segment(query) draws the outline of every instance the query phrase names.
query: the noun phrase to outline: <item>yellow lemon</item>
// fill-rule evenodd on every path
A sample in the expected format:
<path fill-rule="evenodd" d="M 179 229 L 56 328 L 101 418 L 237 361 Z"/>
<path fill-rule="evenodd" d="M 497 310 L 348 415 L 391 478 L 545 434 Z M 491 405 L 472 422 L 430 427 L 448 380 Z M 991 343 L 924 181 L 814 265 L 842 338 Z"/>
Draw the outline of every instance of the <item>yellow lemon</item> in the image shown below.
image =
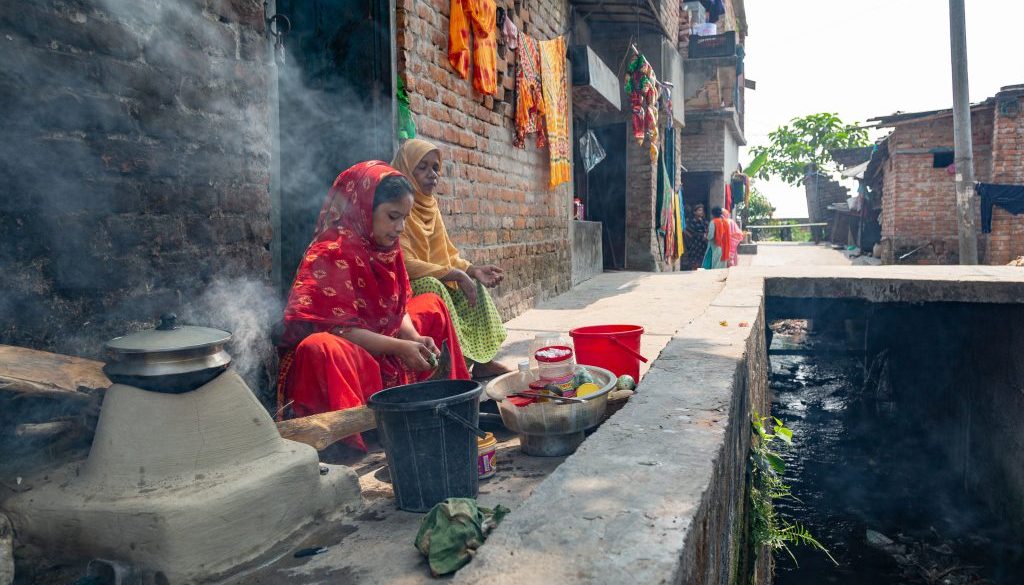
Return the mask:
<path fill-rule="evenodd" d="M 579 386 L 576 390 L 576 396 L 581 398 L 593 394 L 597 392 L 601 389 L 597 384 L 593 383 L 584 383 Z"/>

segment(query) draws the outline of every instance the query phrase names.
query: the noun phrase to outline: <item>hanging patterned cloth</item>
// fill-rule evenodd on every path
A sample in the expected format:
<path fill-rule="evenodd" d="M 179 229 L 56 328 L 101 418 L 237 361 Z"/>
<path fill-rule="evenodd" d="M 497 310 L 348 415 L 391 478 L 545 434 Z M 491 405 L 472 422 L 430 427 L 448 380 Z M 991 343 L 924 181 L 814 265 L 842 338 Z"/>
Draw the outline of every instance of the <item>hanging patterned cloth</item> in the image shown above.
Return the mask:
<path fill-rule="evenodd" d="M 401 140 L 408 140 L 416 137 L 416 126 L 410 108 L 410 100 L 401 77 L 398 77 L 396 87 L 397 115 L 397 137 Z"/>
<path fill-rule="evenodd" d="M 629 65 L 625 78 L 625 88 L 630 97 L 632 112 L 633 133 L 637 143 L 641 145 L 648 139 L 652 164 L 657 161 L 659 132 L 658 126 L 659 90 L 656 76 L 650 64 L 643 55 L 638 55 Z"/>
<path fill-rule="evenodd" d="M 565 64 L 566 49 L 564 36 L 539 43 L 541 59 L 542 89 L 545 106 L 546 127 L 550 154 L 550 173 L 549 188 L 553 190 L 559 185 L 570 181 L 572 176 L 571 145 L 568 123 L 568 105 Z"/>
<path fill-rule="evenodd" d="M 496 5 L 494 0 L 452 0 L 450 14 L 448 53 L 449 62 L 464 80 L 469 77 L 470 61 L 470 32 L 472 28 L 473 85 L 476 90 L 486 95 L 496 94 L 497 84 L 497 44 Z"/>
<path fill-rule="evenodd" d="M 536 147 L 541 148 L 547 145 L 545 115 L 545 105 L 541 80 L 541 61 L 538 44 L 536 40 L 520 32 L 517 52 L 516 97 L 515 134 L 513 138 L 513 146 L 524 149 L 526 136 L 531 133 L 536 133 Z"/>

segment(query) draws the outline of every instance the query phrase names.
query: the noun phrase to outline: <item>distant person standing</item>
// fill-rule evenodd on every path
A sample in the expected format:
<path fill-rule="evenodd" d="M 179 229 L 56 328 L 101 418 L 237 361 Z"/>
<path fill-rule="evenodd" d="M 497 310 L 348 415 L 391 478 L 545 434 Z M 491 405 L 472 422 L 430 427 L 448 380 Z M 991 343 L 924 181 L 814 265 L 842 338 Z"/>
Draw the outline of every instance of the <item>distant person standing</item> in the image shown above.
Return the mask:
<path fill-rule="evenodd" d="M 705 215 L 705 207 L 701 204 L 696 204 L 687 215 L 686 227 L 684 231 L 685 249 L 681 264 L 681 270 L 695 270 L 701 267 L 704 254 L 701 250 L 706 250 L 707 244 L 707 238 L 708 222 Z"/>
<path fill-rule="evenodd" d="M 730 251 L 727 260 L 728 266 L 732 267 L 738 265 L 738 249 L 743 240 L 744 236 L 743 232 L 736 220 L 732 218 L 730 214 L 727 210 L 723 210 L 723 218 L 729 223 L 730 245 Z"/>
<path fill-rule="evenodd" d="M 707 238 L 708 243 L 702 266 L 706 269 L 721 269 L 728 268 L 728 261 L 731 250 L 731 237 L 729 221 L 723 217 L 723 211 L 721 207 L 713 207 L 712 212 L 713 219 L 708 227 Z"/>

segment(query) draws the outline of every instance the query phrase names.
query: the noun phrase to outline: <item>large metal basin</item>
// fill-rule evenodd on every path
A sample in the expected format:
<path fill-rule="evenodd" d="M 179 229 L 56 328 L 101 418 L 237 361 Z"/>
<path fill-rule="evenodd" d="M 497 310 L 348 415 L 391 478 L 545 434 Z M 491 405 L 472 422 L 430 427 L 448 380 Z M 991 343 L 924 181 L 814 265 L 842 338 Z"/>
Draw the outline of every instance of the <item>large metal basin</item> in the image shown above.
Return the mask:
<path fill-rule="evenodd" d="M 600 424 L 605 412 L 609 393 L 614 389 L 617 379 L 610 371 L 594 366 L 578 364 L 577 368 L 586 368 L 602 390 L 584 398 L 587 402 L 562 404 L 555 402 L 536 403 L 523 407 L 518 407 L 503 399 L 508 394 L 522 390 L 518 371 L 503 375 L 491 381 L 486 388 L 487 394 L 498 401 L 500 415 L 505 426 L 519 435 L 523 452 L 530 455 L 543 456 L 560 456 L 572 453 L 585 438 L 584 431 Z M 536 378 L 537 372 L 535 367 L 531 372 Z"/>

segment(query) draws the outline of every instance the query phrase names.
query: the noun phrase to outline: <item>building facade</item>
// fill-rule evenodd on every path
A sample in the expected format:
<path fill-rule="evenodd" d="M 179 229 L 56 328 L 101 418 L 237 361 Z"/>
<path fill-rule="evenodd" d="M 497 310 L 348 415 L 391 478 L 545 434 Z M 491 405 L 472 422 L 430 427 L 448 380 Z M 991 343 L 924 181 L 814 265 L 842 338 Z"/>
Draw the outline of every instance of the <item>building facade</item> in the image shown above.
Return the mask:
<path fill-rule="evenodd" d="M 744 0 L 725 0 L 722 14 L 705 14 L 697 2 L 687 2 L 680 24 L 680 49 L 686 58 L 684 62 L 686 77 L 684 99 L 687 123 L 681 137 L 681 155 L 683 196 L 688 209 L 701 203 L 706 209 L 725 206 L 725 188 L 734 172 L 739 168 L 739 147 L 746 145 L 744 130 L 744 95 L 748 85 L 753 86 L 746 78 L 743 66 L 747 25 Z M 714 23 L 717 36 L 696 35 L 698 27 Z"/>
<path fill-rule="evenodd" d="M 955 264 L 959 262 L 958 229 L 956 208 L 952 116 L 951 109 L 881 117 L 871 120 L 893 129 L 874 153 L 865 178 L 882 192 L 882 258 L 885 263 Z M 997 95 L 973 106 L 971 112 L 975 180 L 980 182 L 1024 185 L 1024 117 L 1021 113 L 1024 85 L 1004 87 Z M 986 264 L 1004 264 L 1024 254 L 1024 217 L 1013 215 L 998 206 L 994 206 L 991 233 L 981 233 L 980 202 L 976 197 L 975 210 L 979 236 L 979 261 Z"/>

